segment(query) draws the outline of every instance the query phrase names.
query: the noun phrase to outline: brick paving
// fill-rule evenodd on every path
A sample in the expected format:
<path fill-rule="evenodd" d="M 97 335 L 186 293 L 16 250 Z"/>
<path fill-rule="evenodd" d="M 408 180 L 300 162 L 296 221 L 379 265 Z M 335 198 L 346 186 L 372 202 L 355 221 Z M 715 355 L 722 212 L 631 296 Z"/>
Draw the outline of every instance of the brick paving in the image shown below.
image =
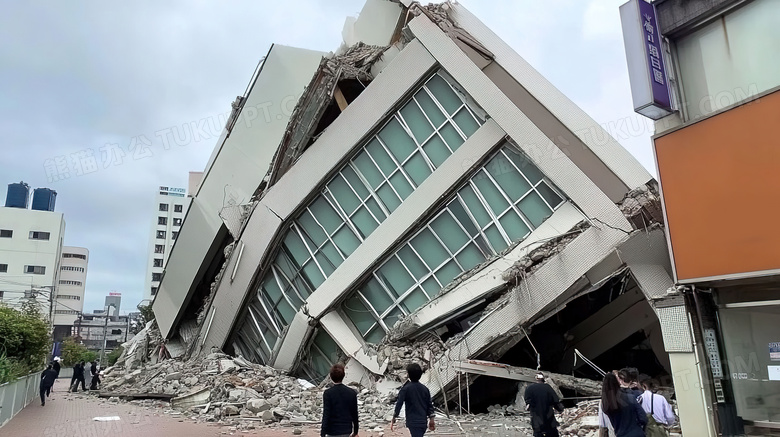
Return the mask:
<path fill-rule="evenodd" d="M 228 427 L 207 423 L 195 423 L 164 414 L 162 410 L 135 405 L 131 403 L 113 403 L 82 392 L 73 394 L 65 392 L 69 381 L 60 379 L 55 383 L 54 390 L 43 408 L 37 398 L 0 429 L 0 435 L 18 437 L 65 437 L 132 436 L 153 437 L 161 436 L 170 437 L 205 437 L 235 435 L 292 436 L 292 429 L 273 429 L 254 430 L 246 432 L 234 431 Z M 94 417 L 118 416 L 121 420 L 102 422 L 93 420 Z M 304 429 L 304 436 L 319 436 L 318 430 Z"/>
<path fill-rule="evenodd" d="M 177 418 L 164 412 L 164 408 L 142 406 L 124 402 L 111 402 L 83 392 L 75 393 L 66 392 L 68 380 L 59 379 L 55 384 L 54 390 L 43 408 L 37 398 L 4 426 L 0 430 L 0 436 L 27 437 L 98 437 L 102 436 L 143 437 L 207 437 L 231 435 L 246 436 L 288 437 L 293 435 L 293 427 L 267 426 L 257 424 L 257 429 L 238 431 L 228 426 L 215 423 L 196 423 L 184 418 Z M 498 424 L 480 423 L 478 427 L 471 427 L 477 423 L 463 424 L 466 432 L 460 432 L 455 423 L 445 419 L 440 422 L 437 431 L 427 433 L 426 437 L 466 435 L 471 436 L 493 435 L 498 437 L 526 435 Z M 388 423 L 382 432 L 366 430 L 363 423 L 360 437 L 400 437 L 409 435 L 407 430 L 403 428 L 390 432 Z M 319 424 L 301 428 L 303 437 L 320 436 Z M 94 420 L 95 417 L 105 417 L 116 416 L 121 420 L 103 422 Z"/>

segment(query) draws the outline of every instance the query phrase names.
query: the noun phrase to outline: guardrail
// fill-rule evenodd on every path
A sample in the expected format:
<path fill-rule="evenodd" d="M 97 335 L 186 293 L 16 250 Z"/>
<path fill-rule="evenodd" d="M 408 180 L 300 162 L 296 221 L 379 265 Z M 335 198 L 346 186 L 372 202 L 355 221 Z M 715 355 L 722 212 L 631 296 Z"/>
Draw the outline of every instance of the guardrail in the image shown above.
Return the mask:
<path fill-rule="evenodd" d="M 0 386 L 0 427 L 4 426 L 11 419 L 34 399 L 39 396 L 39 389 L 40 385 L 41 371 L 16 379 L 16 381 L 5 383 Z"/>

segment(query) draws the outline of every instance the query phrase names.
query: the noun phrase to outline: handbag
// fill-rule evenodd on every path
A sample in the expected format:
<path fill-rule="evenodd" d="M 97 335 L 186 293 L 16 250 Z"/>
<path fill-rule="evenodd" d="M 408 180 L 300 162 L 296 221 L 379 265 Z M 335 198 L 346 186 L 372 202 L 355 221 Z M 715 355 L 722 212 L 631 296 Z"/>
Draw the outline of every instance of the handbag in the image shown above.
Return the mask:
<path fill-rule="evenodd" d="M 666 428 L 661 424 L 656 421 L 653 416 L 654 410 L 653 394 L 651 391 L 651 412 L 647 414 L 647 424 L 645 430 L 646 437 L 668 437 L 669 434 Z"/>

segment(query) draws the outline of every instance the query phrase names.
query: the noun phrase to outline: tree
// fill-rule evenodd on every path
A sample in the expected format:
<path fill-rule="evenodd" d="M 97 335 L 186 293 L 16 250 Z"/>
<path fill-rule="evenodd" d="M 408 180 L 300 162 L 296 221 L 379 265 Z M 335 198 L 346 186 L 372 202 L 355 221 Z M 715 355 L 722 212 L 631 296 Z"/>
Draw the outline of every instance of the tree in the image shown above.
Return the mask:
<path fill-rule="evenodd" d="M 89 362 L 97 360 L 97 353 L 89 350 L 83 345 L 79 343 L 72 337 L 68 337 L 63 340 L 62 349 L 62 355 L 63 365 L 68 366 L 72 366 L 81 361 Z"/>
<path fill-rule="evenodd" d="M 146 325 L 150 321 L 155 319 L 155 317 L 151 304 L 147 305 L 138 305 L 137 307 L 141 314 L 141 315 L 137 323 L 133 325 L 130 332 L 134 335 L 141 331 Z"/>
<path fill-rule="evenodd" d="M 44 320 L 38 308 L 34 305 L 22 305 L 22 311 L 0 305 L 0 383 L 21 376 L 40 370 L 43 366 L 50 348 L 50 336 L 48 323 Z"/>
<path fill-rule="evenodd" d="M 113 350 L 109 353 L 107 357 L 107 361 L 109 366 L 113 366 L 117 361 L 125 349 L 121 346 L 119 346 Z"/>

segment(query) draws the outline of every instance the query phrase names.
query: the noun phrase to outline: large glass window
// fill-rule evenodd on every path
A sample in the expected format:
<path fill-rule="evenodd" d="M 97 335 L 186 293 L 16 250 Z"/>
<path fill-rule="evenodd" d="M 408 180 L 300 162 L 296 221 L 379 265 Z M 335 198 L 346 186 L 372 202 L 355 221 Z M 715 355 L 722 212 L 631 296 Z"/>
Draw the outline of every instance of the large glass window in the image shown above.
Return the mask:
<path fill-rule="evenodd" d="M 511 146 L 505 146 L 489 159 L 457 193 L 449 203 L 415 235 L 377 269 L 365 283 L 342 305 L 342 309 L 366 341 L 377 344 L 389 329 L 402 317 L 416 310 L 428 302 L 445 286 L 462 273 L 471 269 L 525 237 L 551 215 L 556 208 L 563 203 L 563 199 L 533 164 Z"/>
<path fill-rule="evenodd" d="M 780 58 L 776 53 L 780 43 L 780 28 L 777 24 L 777 18 L 780 14 L 780 3 L 775 0 L 754 0 L 697 31 L 676 41 L 676 45 L 687 116 L 691 120 L 707 115 L 762 92 L 780 86 Z"/>
<path fill-rule="evenodd" d="M 721 320 L 727 361 L 738 414 L 745 420 L 758 421 L 780 422 L 780 336 L 777 329 L 780 324 L 780 307 L 774 300 L 765 303 L 757 302 L 745 307 L 720 309 L 719 314 Z"/>
<path fill-rule="evenodd" d="M 292 223 L 270 269 L 266 272 L 256 298 L 262 301 L 268 322 L 277 333 L 287 325 L 308 296 L 448 157 L 485 122 L 467 104 L 468 99 L 456 90 L 451 79 L 441 72 L 433 75 L 398 110 L 388 118 L 380 129 L 332 179 L 326 183 L 321 192 Z M 250 336 L 237 337 L 237 344 Z M 247 322 L 245 326 L 258 329 Z"/>
<path fill-rule="evenodd" d="M 257 299 L 253 299 L 247 308 L 242 326 L 236 332 L 234 338 L 234 347 L 242 356 L 255 362 L 264 363 L 268 363 L 280 333 L 267 318 L 268 311 L 263 308 L 261 303 Z"/>
<path fill-rule="evenodd" d="M 339 357 L 343 355 L 340 349 L 336 343 L 324 330 L 320 329 L 310 343 L 302 368 L 303 372 L 316 384 L 318 384 L 329 377 L 329 372 L 332 365 L 339 362 Z"/>

